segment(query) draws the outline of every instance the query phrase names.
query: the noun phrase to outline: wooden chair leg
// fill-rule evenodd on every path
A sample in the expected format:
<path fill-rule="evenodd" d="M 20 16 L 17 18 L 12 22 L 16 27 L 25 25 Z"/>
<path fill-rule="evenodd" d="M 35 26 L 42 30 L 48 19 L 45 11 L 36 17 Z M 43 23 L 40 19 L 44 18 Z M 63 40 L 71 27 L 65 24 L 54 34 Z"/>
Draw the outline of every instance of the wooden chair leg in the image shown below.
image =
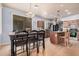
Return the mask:
<path fill-rule="evenodd" d="M 30 42 L 29 44 L 29 49 L 28 47 L 29 54 L 30 56 Z"/>
<path fill-rule="evenodd" d="M 27 56 L 29 56 L 28 49 L 28 44 L 26 44 L 26 48 Z"/>
<path fill-rule="evenodd" d="M 43 39 L 43 50 L 45 50 L 45 41 Z"/>
<path fill-rule="evenodd" d="M 37 55 L 39 52 L 39 44 L 37 40 Z"/>
<path fill-rule="evenodd" d="M 17 49 L 16 45 L 14 51 L 14 56 L 16 56 Z"/>

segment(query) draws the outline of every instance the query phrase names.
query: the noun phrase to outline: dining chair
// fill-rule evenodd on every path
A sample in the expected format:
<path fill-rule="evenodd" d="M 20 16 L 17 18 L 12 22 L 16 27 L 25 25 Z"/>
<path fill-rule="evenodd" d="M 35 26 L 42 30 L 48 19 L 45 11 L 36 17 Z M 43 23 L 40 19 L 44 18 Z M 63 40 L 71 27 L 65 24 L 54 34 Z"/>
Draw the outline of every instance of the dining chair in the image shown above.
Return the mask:
<path fill-rule="evenodd" d="M 39 32 L 38 30 L 38 36 L 37 34 L 38 42 L 38 46 L 39 48 L 41 43 L 43 47 L 43 50 L 45 50 L 45 31 L 44 30 L 40 30 Z M 39 51 L 38 50 L 38 52 L 39 52 Z"/>
<path fill-rule="evenodd" d="M 36 48 L 38 49 L 37 46 L 38 46 L 37 39 L 37 30 L 31 30 L 33 31 L 29 32 L 28 36 L 28 40 L 29 48 L 28 46 L 29 50 L 29 56 L 31 52 L 31 50 L 32 50 Z"/>
<path fill-rule="evenodd" d="M 15 55 L 17 55 L 20 54 L 24 52 L 24 49 L 25 49 L 25 45 L 27 45 L 27 35 L 29 34 L 27 32 L 17 32 L 15 33 L 15 40 L 14 40 L 14 51 L 15 51 Z M 22 52 L 18 53 L 17 52 L 19 52 L 20 50 L 22 50 Z M 27 46 L 26 49 L 27 49 Z M 21 47 L 21 48 L 20 47 Z M 20 48 L 20 49 L 19 49 Z"/>

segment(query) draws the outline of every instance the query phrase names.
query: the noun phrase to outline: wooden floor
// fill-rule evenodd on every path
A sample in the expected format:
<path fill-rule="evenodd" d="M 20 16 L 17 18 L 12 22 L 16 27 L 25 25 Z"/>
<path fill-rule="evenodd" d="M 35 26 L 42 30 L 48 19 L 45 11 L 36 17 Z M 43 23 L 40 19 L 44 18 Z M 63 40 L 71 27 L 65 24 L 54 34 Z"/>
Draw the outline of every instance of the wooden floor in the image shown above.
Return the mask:
<path fill-rule="evenodd" d="M 44 39 L 46 40 L 45 44 L 46 48 L 44 52 L 42 49 L 42 47 L 40 47 L 40 51 L 38 55 L 36 52 L 36 49 L 31 52 L 31 56 L 79 56 L 79 42 L 77 41 L 71 40 L 69 46 L 65 47 L 64 46 L 56 45 L 51 44 L 49 38 L 46 38 L 48 39 Z M 0 49 L 0 56 L 10 56 L 10 45 L 4 45 L 6 46 L 2 46 Z M 20 56 L 26 56 L 26 52 L 19 55 Z"/>

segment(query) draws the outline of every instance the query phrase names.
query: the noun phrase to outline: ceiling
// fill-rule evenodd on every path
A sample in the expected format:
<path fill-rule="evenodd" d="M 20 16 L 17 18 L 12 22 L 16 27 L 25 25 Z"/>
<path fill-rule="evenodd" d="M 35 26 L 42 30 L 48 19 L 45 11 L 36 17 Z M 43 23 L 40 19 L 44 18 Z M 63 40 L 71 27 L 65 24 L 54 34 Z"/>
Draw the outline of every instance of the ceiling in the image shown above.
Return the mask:
<path fill-rule="evenodd" d="M 3 6 L 4 6 L 18 10 L 20 10 L 26 12 L 26 13 L 29 12 L 29 14 L 35 14 L 40 15 L 47 18 L 52 18 L 56 16 L 57 14 L 57 10 L 60 10 L 60 13 L 62 17 L 66 17 L 70 15 L 79 14 L 79 3 L 30 3 L 32 4 L 28 3 L 4 3 Z"/>

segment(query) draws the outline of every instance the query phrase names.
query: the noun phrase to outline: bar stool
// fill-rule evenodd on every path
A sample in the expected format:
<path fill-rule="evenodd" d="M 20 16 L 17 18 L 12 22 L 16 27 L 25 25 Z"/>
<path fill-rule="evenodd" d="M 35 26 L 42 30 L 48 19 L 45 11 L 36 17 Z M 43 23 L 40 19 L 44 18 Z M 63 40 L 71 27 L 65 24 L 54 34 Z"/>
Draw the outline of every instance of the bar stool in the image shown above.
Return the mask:
<path fill-rule="evenodd" d="M 45 31 L 44 30 L 40 30 L 39 32 L 38 30 L 38 36 L 37 34 L 38 42 L 38 49 L 40 45 L 41 44 L 42 44 L 43 48 L 44 51 L 45 49 Z M 42 43 L 39 42 L 41 41 Z M 38 52 L 39 54 L 39 49 Z"/>
<path fill-rule="evenodd" d="M 20 54 L 24 52 L 24 46 L 27 45 L 27 37 L 28 33 L 22 32 L 16 32 L 15 36 L 14 45 L 15 50 L 14 48 L 15 54 L 16 55 Z M 17 54 L 17 52 L 21 51 L 19 50 L 23 50 L 23 51 Z M 18 50 L 17 48 L 20 47 L 22 48 Z M 27 47 L 26 48 L 27 50 Z M 28 55 L 28 54 L 27 53 L 27 55 Z"/>
<path fill-rule="evenodd" d="M 37 45 L 36 41 L 37 43 L 37 31 L 36 30 L 32 30 L 32 31 L 28 33 L 28 42 L 29 48 L 28 46 L 29 50 L 29 56 L 30 54 L 30 50 L 33 50 L 36 46 Z M 32 47 L 31 45 L 32 43 Z M 36 43 L 36 44 L 35 44 L 35 43 Z"/>

